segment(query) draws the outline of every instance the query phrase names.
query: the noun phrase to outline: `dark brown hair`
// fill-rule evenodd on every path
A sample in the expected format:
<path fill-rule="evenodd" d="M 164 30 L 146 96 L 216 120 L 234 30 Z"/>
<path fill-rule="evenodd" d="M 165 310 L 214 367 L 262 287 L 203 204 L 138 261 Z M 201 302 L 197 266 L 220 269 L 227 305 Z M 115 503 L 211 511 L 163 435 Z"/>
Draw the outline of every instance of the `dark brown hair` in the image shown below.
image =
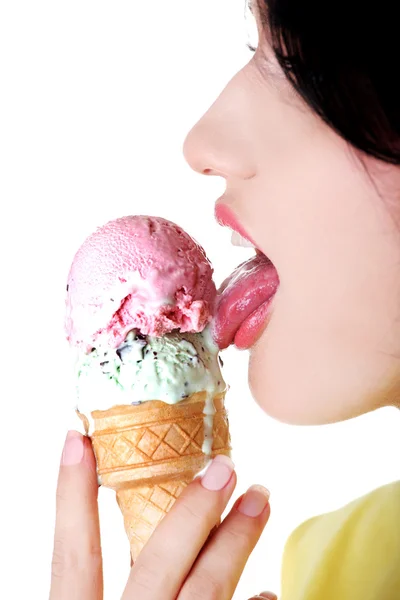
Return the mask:
<path fill-rule="evenodd" d="M 327 123 L 352 145 L 366 154 L 393 164 L 400 164 L 400 37 L 397 14 L 397 3 L 393 0 L 368 1 L 354 0 L 258 0 L 277 58 L 287 77 L 310 107 Z"/>

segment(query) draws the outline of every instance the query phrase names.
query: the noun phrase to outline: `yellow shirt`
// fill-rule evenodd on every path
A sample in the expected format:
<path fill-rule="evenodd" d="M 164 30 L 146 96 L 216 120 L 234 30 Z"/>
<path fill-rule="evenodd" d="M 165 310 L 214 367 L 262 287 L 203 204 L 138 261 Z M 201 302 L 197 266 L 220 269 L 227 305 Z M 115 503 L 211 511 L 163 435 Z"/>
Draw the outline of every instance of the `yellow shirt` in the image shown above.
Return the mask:
<path fill-rule="evenodd" d="M 400 600 L 400 481 L 380 488 L 337 511 L 313 518 L 300 526 L 290 537 L 286 545 L 283 563 L 281 600 Z"/>

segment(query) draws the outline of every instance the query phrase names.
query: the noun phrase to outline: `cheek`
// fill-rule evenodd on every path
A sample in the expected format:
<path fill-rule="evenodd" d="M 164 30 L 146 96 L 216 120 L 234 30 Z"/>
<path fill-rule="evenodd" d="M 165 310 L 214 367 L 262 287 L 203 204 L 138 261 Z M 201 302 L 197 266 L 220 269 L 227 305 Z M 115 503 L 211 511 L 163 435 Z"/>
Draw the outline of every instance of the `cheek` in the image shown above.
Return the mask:
<path fill-rule="evenodd" d="M 278 268 L 281 284 L 275 300 L 271 319 L 267 329 L 251 354 L 249 379 L 252 392 L 258 403 L 272 416 L 283 421 L 298 424 L 326 423 L 351 417 L 388 403 L 388 394 L 398 390 L 400 347 L 400 235 L 378 195 L 368 187 L 357 172 L 333 153 L 330 161 L 321 161 L 318 177 L 311 173 L 307 158 L 302 161 L 302 179 L 296 168 L 278 184 L 270 181 L 264 185 L 273 186 L 276 195 L 259 210 L 266 228 L 261 229 L 255 220 L 251 232 L 257 240 L 264 240 L 262 248 Z"/>

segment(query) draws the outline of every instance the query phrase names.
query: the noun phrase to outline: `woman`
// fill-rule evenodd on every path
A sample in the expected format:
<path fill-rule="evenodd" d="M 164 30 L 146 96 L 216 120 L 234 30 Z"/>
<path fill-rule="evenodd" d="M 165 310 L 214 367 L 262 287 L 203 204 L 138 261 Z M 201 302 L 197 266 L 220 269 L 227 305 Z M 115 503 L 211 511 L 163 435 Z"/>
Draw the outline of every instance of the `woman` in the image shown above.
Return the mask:
<path fill-rule="evenodd" d="M 217 202 L 217 218 L 255 244 L 262 265 L 279 285 L 273 297 L 260 295 L 256 278 L 249 276 L 241 290 L 251 297 L 251 313 L 235 315 L 231 299 L 238 289 L 229 279 L 216 323 L 221 347 L 231 343 L 251 349 L 249 380 L 254 398 L 268 414 L 287 423 L 320 424 L 347 419 L 385 405 L 399 406 L 400 372 L 400 225 L 400 96 L 397 84 L 399 49 L 394 3 L 384 0 L 372 9 L 357 0 L 322 2 L 314 0 L 259 0 L 252 8 L 259 31 L 259 44 L 251 61 L 236 75 L 187 138 L 184 150 L 189 164 L 200 173 L 225 177 L 227 193 Z M 269 517 L 268 491 L 256 485 L 237 501 L 224 522 L 209 536 L 235 488 L 234 466 L 225 458 L 216 458 L 204 476 L 192 483 L 158 528 L 131 571 L 123 599 L 231 598 L 246 561 Z M 338 511 L 307 522 L 294 533 L 287 544 L 283 565 L 282 600 L 400 598 L 400 484 L 388 485 Z M 94 459 L 89 442 L 74 432 L 67 437 L 60 474 L 51 600 L 66 598 L 102 599 L 101 566 Z"/>

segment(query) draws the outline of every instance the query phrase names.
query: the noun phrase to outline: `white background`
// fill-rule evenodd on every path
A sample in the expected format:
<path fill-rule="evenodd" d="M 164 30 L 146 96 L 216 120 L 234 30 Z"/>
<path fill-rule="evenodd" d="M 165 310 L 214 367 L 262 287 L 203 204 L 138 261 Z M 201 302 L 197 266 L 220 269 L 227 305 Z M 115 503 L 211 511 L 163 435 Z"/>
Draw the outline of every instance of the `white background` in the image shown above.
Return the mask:
<path fill-rule="evenodd" d="M 95 227 L 114 217 L 135 213 L 157 214 L 178 222 L 205 246 L 214 265 L 218 284 L 250 251 L 230 248 L 229 235 L 213 222 L 213 201 L 223 192 L 223 181 L 198 176 L 185 164 L 181 150 L 185 135 L 231 77 L 249 58 L 243 0 L 195 0 L 33 1 L 5 0 L 0 7 L 0 33 L 1 257 L 2 411 L 1 446 L 2 468 L 0 500 L 2 575 L 0 581 L 0 598 L 47 598 L 52 546 L 55 486 L 60 453 L 67 428 L 75 426 L 73 385 L 63 327 L 64 294 L 67 271 L 77 247 Z M 394 409 L 386 409 L 344 424 L 317 428 L 296 428 L 277 423 L 265 416 L 250 398 L 246 383 L 246 354 L 231 349 L 225 353 L 225 377 L 232 387 L 228 397 L 234 453 L 239 478 L 238 493 L 256 481 L 271 488 L 272 517 L 259 545 L 252 556 L 234 597 L 242 600 L 265 588 L 279 592 L 280 559 L 285 538 L 296 525 L 311 515 L 334 508 L 398 476 L 400 416 Z M 119 598 L 129 571 L 129 549 L 112 491 L 101 489 L 100 502 L 105 568 L 105 599 Z"/>

